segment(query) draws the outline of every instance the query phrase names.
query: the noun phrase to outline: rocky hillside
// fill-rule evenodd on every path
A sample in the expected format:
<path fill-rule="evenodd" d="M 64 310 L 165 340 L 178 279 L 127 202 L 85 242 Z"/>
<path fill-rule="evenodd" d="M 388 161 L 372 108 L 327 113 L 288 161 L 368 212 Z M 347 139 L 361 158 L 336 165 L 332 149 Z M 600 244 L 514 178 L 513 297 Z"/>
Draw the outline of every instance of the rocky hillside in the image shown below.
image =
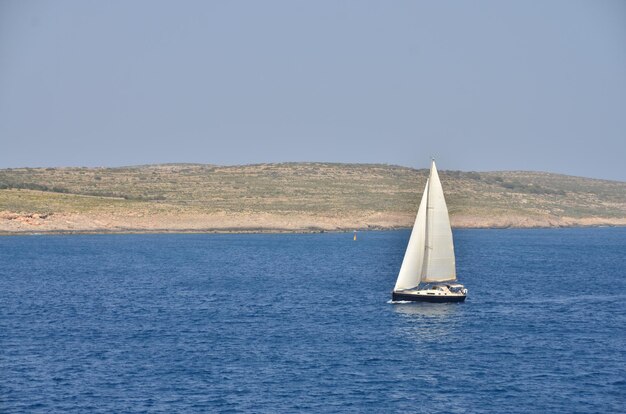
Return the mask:
<path fill-rule="evenodd" d="M 389 165 L 367 164 L 285 163 L 236 166 L 223 166 L 188 164 L 154 165 L 120 168 L 25 168 L 0 170 L 0 232 L 114 232 L 137 231 L 303 231 L 393 228 L 411 226 L 428 171 Z M 439 171 L 454 227 L 520 227 L 594 225 L 626 225 L 626 183 L 535 172 L 481 172 Z"/>

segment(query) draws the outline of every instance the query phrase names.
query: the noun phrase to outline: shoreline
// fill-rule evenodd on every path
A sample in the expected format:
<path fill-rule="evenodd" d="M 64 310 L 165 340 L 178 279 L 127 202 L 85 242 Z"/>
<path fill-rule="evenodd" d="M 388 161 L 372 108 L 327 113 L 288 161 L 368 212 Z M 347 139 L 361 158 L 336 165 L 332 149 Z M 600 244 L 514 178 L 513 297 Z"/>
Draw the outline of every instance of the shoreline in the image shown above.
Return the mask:
<path fill-rule="evenodd" d="M 131 229 L 109 230 L 43 230 L 39 231 L 29 230 L 8 231 L 0 230 L 0 237 L 23 236 L 56 236 L 79 235 L 143 235 L 190 234 L 221 234 L 226 235 L 249 234 L 311 234 L 334 233 L 369 232 L 409 230 L 413 227 L 399 226 L 394 227 L 358 228 L 354 229 L 340 228 L 331 230 L 323 229 L 253 228 L 239 228 L 175 229 Z M 523 230 L 589 228 L 625 228 L 626 224 L 573 224 L 575 225 L 525 226 L 453 226 L 452 230 L 506 230 L 510 229 Z"/>
<path fill-rule="evenodd" d="M 186 234 L 194 233 L 203 234 L 248 234 L 252 233 L 267 234 L 304 234 L 332 232 L 373 231 L 389 231 L 413 228 L 415 214 L 400 212 L 346 212 L 334 215 L 313 214 L 301 212 L 288 214 L 268 213 L 233 213 L 229 212 L 174 214 L 170 212 L 153 214 L 135 212 L 123 214 L 109 212 L 99 213 L 16 213 L 0 210 L 0 236 L 44 234 L 56 235 L 71 234 Z M 457 214 L 451 216 L 451 225 L 453 229 L 552 228 L 615 226 L 626 226 L 626 217 L 573 217 L 549 215 L 536 216 L 513 214 L 492 215 L 484 214 Z"/>

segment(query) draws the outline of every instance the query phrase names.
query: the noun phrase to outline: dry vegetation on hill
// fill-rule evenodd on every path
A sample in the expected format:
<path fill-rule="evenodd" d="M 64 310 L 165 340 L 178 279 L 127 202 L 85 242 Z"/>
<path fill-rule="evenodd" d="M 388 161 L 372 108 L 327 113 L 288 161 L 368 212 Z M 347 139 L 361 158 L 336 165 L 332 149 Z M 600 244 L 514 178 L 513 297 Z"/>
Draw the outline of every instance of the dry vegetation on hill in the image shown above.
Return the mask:
<path fill-rule="evenodd" d="M 237 166 L 221 166 L 188 164 L 154 165 L 120 168 L 25 168 L 0 170 L 0 231 L 4 233 L 62 231 L 111 232 L 140 231 L 304 231 L 407 227 L 411 226 L 428 171 L 395 166 L 371 164 L 286 163 Z M 626 183 L 533 172 L 477 172 L 440 171 L 453 225 L 459 227 L 521 227 L 587 225 L 626 225 Z"/>

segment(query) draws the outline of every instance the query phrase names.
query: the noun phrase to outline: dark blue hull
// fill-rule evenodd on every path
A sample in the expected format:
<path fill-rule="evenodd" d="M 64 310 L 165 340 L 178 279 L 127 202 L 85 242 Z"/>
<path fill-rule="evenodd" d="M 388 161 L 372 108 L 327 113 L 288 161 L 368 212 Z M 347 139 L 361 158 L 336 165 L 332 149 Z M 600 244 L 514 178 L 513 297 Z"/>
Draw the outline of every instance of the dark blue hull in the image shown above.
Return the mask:
<path fill-rule="evenodd" d="M 407 301 L 422 302 L 441 303 L 462 302 L 466 299 L 465 295 L 452 296 L 450 295 L 427 295 L 407 293 L 392 292 L 392 301 Z"/>

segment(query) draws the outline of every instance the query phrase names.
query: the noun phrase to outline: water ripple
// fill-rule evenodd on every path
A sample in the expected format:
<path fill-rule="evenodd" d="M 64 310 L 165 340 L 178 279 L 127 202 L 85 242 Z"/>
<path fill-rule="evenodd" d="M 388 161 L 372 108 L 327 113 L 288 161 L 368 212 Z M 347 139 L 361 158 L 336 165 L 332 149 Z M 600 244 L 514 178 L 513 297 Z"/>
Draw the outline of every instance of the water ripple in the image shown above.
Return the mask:
<path fill-rule="evenodd" d="M 463 304 L 429 304 L 391 303 L 389 299 L 409 232 L 365 232 L 355 244 L 349 234 L 290 235 L 160 235 L 33 237 L 0 238 L 0 413 L 88 412 L 218 412 L 229 413 L 324 412 L 359 413 L 402 412 L 489 413 L 512 412 L 623 412 L 626 405 L 626 327 L 625 229 L 456 231 L 458 273 L 471 292 Z"/>

